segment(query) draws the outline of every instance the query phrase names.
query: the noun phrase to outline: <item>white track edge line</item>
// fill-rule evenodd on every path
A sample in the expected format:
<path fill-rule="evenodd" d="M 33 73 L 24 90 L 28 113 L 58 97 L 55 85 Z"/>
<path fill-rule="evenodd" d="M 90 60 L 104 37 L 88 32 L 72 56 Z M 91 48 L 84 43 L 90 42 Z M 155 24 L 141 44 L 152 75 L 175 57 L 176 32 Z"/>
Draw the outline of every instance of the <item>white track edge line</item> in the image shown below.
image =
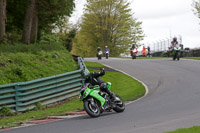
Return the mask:
<path fill-rule="evenodd" d="M 146 97 L 149 92 L 149 90 L 146 84 L 144 83 L 140 80 L 132 76 L 125 72 L 112 67 L 108 65 L 101 63 L 104 65 L 118 71 L 129 76 L 130 77 L 136 80 L 142 84 L 145 88 L 145 94 L 141 97 L 135 100 L 131 101 L 125 104 L 127 105 L 135 102 L 140 100 L 145 97 Z"/>

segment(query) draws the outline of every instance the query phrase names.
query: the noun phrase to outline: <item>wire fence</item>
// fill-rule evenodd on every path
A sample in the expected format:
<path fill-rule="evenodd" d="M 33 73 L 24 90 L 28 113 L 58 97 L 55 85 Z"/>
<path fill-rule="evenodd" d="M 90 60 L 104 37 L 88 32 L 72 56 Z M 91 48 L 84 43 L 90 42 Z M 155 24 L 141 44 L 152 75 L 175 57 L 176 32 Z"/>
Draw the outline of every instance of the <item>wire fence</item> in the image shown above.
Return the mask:
<path fill-rule="evenodd" d="M 171 45 L 171 41 L 173 40 L 172 36 L 171 38 L 161 39 L 162 40 L 155 41 L 149 45 L 152 53 L 162 51 L 167 51 Z M 177 36 L 177 40 L 179 44 L 182 44 L 182 36 Z"/>

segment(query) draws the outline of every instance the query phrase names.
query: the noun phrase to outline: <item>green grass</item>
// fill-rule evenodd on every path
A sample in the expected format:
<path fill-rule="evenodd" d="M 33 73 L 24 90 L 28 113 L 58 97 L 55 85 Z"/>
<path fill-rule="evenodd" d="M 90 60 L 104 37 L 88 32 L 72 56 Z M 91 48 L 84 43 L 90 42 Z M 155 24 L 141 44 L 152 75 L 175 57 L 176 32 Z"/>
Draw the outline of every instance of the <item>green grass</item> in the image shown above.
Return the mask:
<path fill-rule="evenodd" d="M 22 45 L 0 45 L 0 85 L 2 84 L 6 84 L 18 82 L 22 82 L 36 79 L 46 77 L 63 73 L 76 70 L 78 69 L 78 64 L 74 61 L 72 56 L 70 54 L 62 45 L 54 44 L 48 45 L 50 44 L 41 44 L 41 46 L 40 46 L 36 44 L 26 45 L 20 44 Z"/>
<path fill-rule="evenodd" d="M 107 67 L 103 65 L 98 63 L 92 62 L 84 61 L 85 65 L 91 67 Z"/>
<path fill-rule="evenodd" d="M 101 78 L 105 81 L 108 82 L 108 81 L 112 83 L 111 91 L 112 91 L 119 95 L 126 101 L 128 101 L 136 99 L 144 95 L 145 94 L 145 90 L 143 85 L 132 78 L 124 74 L 117 72 L 110 72 L 106 71 L 106 74 Z M 45 110 L 37 111 L 33 111 L 16 116 L 8 117 L 9 118 L 4 118 L 0 120 L 0 128 L 5 127 L 3 128 L 15 126 L 22 122 L 26 120 L 31 120 L 45 118 L 48 116 L 61 115 L 63 115 L 69 112 L 78 110 L 83 109 L 83 102 L 77 99 L 69 102 L 65 103 L 62 105 L 54 108 L 50 108 Z M 86 62 L 86 65 L 94 67 L 94 66 L 98 67 L 102 67 L 102 65 L 97 63 L 92 63 Z M 89 71 L 97 71 L 95 70 L 89 69 L 91 70 Z"/>
<path fill-rule="evenodd" d="M 145 93 L 145 89 L 143 85 L 142 84 L 131 77 L 128 76 L 122 73 L 118 72 L 110 72 L 106 71 L 105 75 L 102 77 L 100 78 L 106 82 L 111 82 L 112 84 L 111 91 L 112 91 L 117 94 L 121 96 L 125 101 L 129 101 L 134 100 L 144 95 Z M 91 73 L 98 70 L 89 69 Z"/>
<path fill-rule="evenodd" d="M 134 79 L 128 76 L 126 76 L 122 73 L 118 72 L 106 72 L 106 76 L 101 78 L 103 79 L 103 80 L 107 82 L 111 82 L 112 84 L 111 91 L 112 91 L 121 96 L 125 101 L 129 101 L 134 100 L 144 95 L 145 93 L 145 89 L 143 85 Z"/>
<path fill-rule="evenodd" d="M 13 45 L 7 44 L 8 45 L 2 44 L 0 44 L 0 54 L 19 53 L 17 52 L 30 53 L 36 54 L 41 52 L 42 51 L 49 51 L 47 52 L 54 51 L 59 51 L 64 49 L 63 45 L 59 44 L 60 43 L 46 44 L 30 44 L 28 45 L 17 43 Z"/>
<path fill-rule="evenodd" d="M 145 93 L 145 89 L 143 85 L 142 84 L 131 77 L 122 73 L 118 72 L 112 72 L 106 71 L 105 75 L 100 78 L 106 82 L 111 82 L 112 84 L 111 91 L 112 91 L 117 94 L 121 96 L 125 101 L 129 101 L 134 100 L 144 95 Z M 104 65 L 94 62 L 85 62 L 86 66 L 93 67 L 105 67 Z M 98 70 L 89 69 L 91 73 Z"/>
<path fill-rule="evenodd" d="M 166 132 L 167 133 L 200 133 L 200 126 L 196 126 L 189 128 L 177 129 L 176 131 Z"/>

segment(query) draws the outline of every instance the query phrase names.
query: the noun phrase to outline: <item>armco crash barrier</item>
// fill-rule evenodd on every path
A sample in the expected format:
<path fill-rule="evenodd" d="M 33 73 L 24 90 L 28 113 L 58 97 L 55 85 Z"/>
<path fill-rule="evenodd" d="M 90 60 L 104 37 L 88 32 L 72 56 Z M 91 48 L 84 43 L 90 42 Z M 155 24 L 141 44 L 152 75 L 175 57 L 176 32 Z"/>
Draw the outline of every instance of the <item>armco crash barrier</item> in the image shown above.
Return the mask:
<path fill-rule="evenodd" d="M 70 97 L 78 95 L 80 90 L 83 83 L 83 80 L 81 76 L 81 72 L 85 65 L 82 59 L 83 58 L 78 57 L 78 62 L 80 66 L 80 69 L 75 71 L 69 72 L 66 73 L 53 76 L 39 79 L 25 82 L 16 83 L 4 85 L 0 85 L 0 108 L 4 105 L 8 106 L 10 108 L 15 111 L 19 111 L 19 112 L 34 108 L 36 103 L 40 102 L 43 105 L 52 103 L 63 100 Z"/>

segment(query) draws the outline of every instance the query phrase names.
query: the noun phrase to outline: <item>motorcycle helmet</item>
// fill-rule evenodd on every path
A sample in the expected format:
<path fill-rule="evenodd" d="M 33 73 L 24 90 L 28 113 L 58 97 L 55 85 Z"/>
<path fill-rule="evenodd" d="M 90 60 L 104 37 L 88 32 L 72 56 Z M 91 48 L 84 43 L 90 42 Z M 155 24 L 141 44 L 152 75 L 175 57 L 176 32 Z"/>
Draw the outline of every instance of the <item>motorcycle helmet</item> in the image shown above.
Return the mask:
<path fill-rule="evenodd" d="M 89 73 L 88 69 L 84 69 L 82 72 L 82 76 L 84 79 L 88 79 L 90 75 L 90 71 Z"/>
<path fill-rule="evenodd" d="M 174 37 L 173 40 L 175 43 L 177 41 L 177 37 Z"/>

